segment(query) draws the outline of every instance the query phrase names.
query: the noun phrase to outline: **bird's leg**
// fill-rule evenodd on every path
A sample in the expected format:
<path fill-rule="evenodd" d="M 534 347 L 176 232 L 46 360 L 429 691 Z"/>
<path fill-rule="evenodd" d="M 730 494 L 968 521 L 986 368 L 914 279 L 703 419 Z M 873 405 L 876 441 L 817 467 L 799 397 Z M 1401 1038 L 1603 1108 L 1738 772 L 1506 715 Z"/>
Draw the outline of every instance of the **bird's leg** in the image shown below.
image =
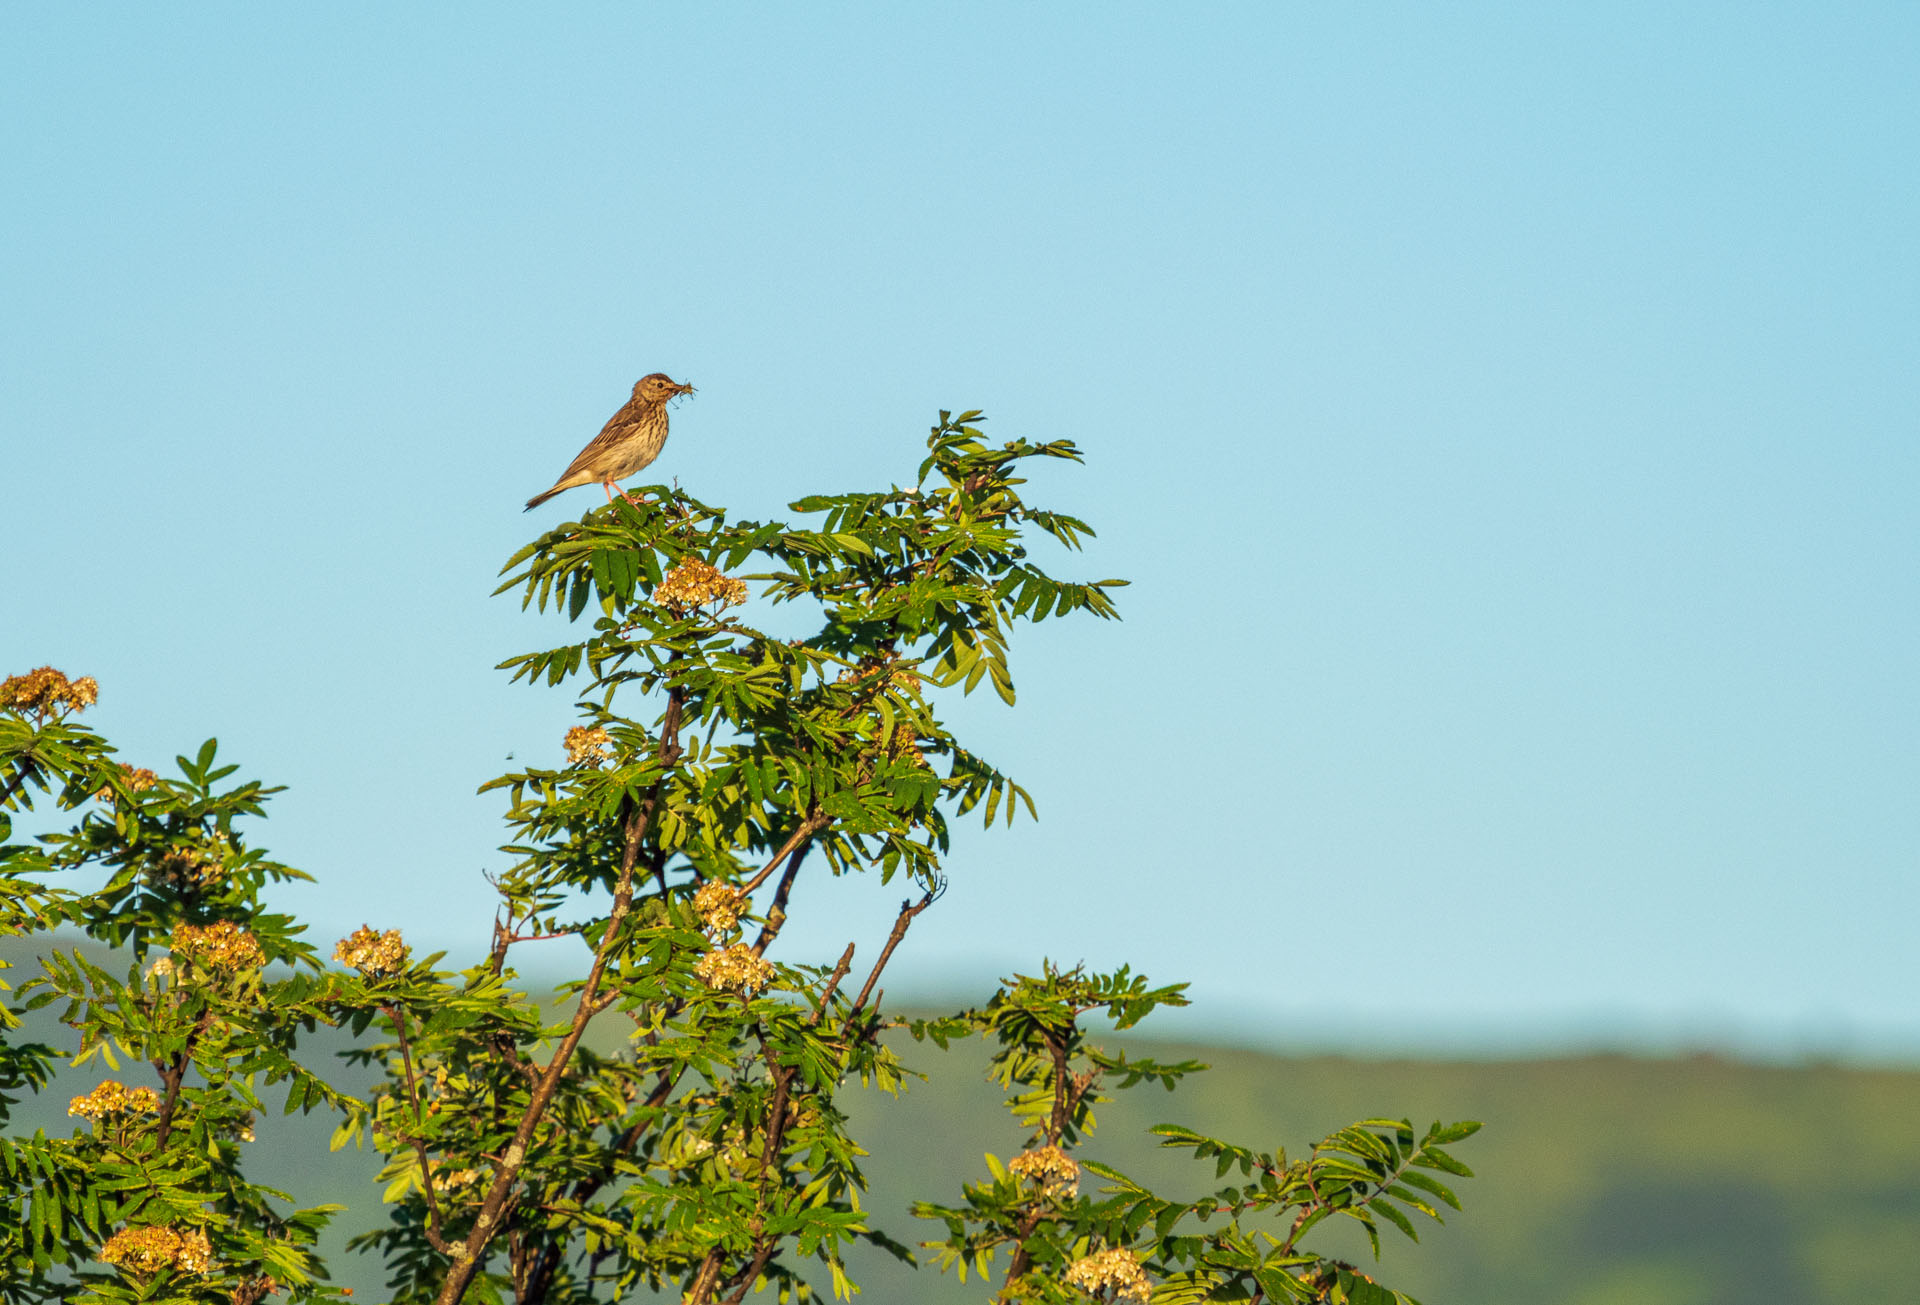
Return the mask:
<path fill-rule="evenodd" d="M 616 484 L 612 481 L 603 481 L 602 484 L 607 496 L 607 500 L 610 506 L 615 496 Z M 636 501 L 620 488 L 618 496 L 636 508 L 643 506 L 641 502 Z"/>

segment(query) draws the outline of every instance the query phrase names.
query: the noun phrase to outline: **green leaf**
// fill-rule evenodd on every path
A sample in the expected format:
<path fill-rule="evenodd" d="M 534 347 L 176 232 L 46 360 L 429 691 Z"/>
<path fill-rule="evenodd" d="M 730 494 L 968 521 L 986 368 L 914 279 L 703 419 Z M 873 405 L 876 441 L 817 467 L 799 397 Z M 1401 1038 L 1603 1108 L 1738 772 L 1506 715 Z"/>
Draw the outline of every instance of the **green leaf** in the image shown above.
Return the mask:
<path fill-rule="evenodd" d="M 1473 1177 L 1473 1171 L 1437 1147 L 1428 1147 L 1419 1152 L 1413 1160 L 1413 1164 L 1426 1168 L 1438 1169 L 1462 1177 Z"/>
<path fill-rule="evenodd" d="M 1400 1174 L 1399 1181 L 1433 1195 L 1457 1211 L 1462 1208 L 1454 1193 L 1447 1187 L 1435 1179 L 1414 1169 L 1406 1169 Z"/>
<path fill-rule="evenodd" d="M 1380 1200 L 1373 1203 L 1368 1209 L 1386 1218 L 1404 1233 L 1407 1237 L 1416 1242 L 1419 1240 L 1417 1230 L 1405 1214 L 1386 1200 Z"/>
<path fill-rule="evenodd" d="M 1219 1275 L 1205 1271 L 1192 1271 L 1167 1277 L 1154 1287 L 1150 1300 L 1152 1305 L 1196 1305 L 1214 1299 L 1212 1292 L 1223 1280 Z"/>

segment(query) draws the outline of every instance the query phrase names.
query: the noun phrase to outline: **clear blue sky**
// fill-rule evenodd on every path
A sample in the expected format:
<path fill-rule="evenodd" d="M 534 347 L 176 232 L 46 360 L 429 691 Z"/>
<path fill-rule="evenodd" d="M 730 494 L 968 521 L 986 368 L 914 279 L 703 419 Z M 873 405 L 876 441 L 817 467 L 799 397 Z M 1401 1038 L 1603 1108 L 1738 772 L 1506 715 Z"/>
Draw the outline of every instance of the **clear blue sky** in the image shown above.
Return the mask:
<path fill-rule="evenodd" d="M 936 408 L 985 407 L 997 432 L 1081 441 L 1091 461 L 1035 485 L 1102 531 L 1074 573 L 1130 577 L 1123 625 L 1043 626 L 1018 654 L 1019 708 L 971 703 L 955 717 L 1040 796 L 1042 823 L 957 844 L 951 893 L 924 921 L 898 982 L 983 993 L 996 974 L 1048 954 L 1190 980 L 1215 1025 L 1357 1045 L 1486 1046 L 1620 1035 L 1777 1049 L 1920 1050 L 1920 581 L 1920 11 L 1909 5 L 515 6 L 9 5 L 0 15 L 0 458 L 8 573 L 0 614 L 4 670 L 52 662 L 105 686 L 94 721 L 146 765 L 213 735 L 253 773 L 291 785 L 258 837 L 321 882 L 284 898 L 327 940 L 365 920 L 471 954 L 491 914 L 478 875 L 500 864 L 495 806 L 473 793 L 507 758 L 557 760 L 567 698 L 506 685 L 493 663 L 555 635 L 488 594 L 499 563 L 535 529 L 590 506 L 587 490 L 520 514 L 648 370 L 695 382 L 659 469 L 704 499 L 764 517 L 795 495 L 906 479 Z M 876 946 L 899 893 L 859 881 L 812 889 L 837 931 L 793 929 L 796 947 Z"/>

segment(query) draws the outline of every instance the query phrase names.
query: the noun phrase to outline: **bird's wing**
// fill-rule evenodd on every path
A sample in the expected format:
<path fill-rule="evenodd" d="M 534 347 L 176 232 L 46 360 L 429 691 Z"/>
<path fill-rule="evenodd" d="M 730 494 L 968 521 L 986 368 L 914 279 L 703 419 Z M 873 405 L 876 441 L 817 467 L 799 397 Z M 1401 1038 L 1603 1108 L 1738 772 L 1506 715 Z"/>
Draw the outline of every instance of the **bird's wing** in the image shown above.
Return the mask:
<path fill-rule="evenodd" d="M 556 483 L 567 481 L 582 472 L 592 473 L 606 451 L 619 443 L 632 423 L 635 405 L 630 402 L 612 417 L 595 437 L 582 449 Z"/>

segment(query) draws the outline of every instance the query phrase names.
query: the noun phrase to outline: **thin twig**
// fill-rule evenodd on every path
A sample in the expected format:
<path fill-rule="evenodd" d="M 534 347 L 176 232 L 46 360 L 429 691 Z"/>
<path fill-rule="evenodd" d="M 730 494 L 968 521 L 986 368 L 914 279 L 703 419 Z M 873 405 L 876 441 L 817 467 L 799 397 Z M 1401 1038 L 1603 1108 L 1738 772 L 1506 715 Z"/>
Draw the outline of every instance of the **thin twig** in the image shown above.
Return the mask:
<path fill-rule="evenodd" d="M 509 943 L 533 942 L 555 940 L 577 936 L 579 930 L 571 929 L 552 932 L 529 934 L 509 934 L 508 939 Z"/>
<path fill-rule="evenodd" d="M 778 935 L 786 919 L 786 907 L 798 872 L 812 844 L 808 842 L 802 844 L 789 860 L 778 884 L 763 927 L 752 949 L 756 955 L 764 956 L 766 950 Z"/>
<path fill-rule="evenodd" d="M 846 1023 L 850 1027 L 854 1019 L 865 1006 L 883 969 L 906 933 L 913 919 L 933 903 L 937 895 L 937 889 L 928 889 L 918 903 L 904 902 L 889 937 L 865 983 L 848 1014 Z"/>
<path fill-rule="evenodd" d="M 827 817 L 815 811 L 802 821 L 768 863 L 754 877 L 742 886 L 742 891 L 750 893 L 758 889 L 792 853 L 815 834 L 824 829 L 829 822 Z"/>
<path fill-rule="evenodd" d="M 840 983 L 849 971 L 855 952 L 855 943 L 849 942 L 831 973 L 823 990 L 818 1004 L 809 1021 L 810 1025 L 817 1026 L 824 1017 L 832 998 Z"/>
<path fill-rule="evenodd" d="M 20 769 L 7 783 L 4 789 L 0 789 L 0 809 L 5 809 L 29 778 L 38 776 L 38 765 L 30 758 L 23 758 L 20 762 Z"/>
<path fill-rule="evenodd" d="M 503 1062 L 518 1073 L 532 1085 L 538 1082 L 538 1071 L 534 1065 L 521 1055 L 512 1035 L 504 1030 L 498 1030 L 489 1036 L 489 1044 Z"/>
<path fill-rule="evenodd" d="M 497 978 L 502 975 L 508 951 L 512 941 L 510 929 L 500 921 L 500 916 L 496 914 L 488 964 L 492 974 Z"/>
<path fill-rule="evenodd" d="M 762 1053 L 774 1084 L 774 1093 L 768 1111 L 765 1139 L 756 1177 L 756 1203 L 753 1230 L 755 1234 L 754 1252 L 748 1263 L 717 1289 L 726 1292 L 726 1305 L 740 1305 L 747 1291 L 770 1257 L 780 1238 L 764 1233 L 769 1178 L 772 1172 L 781 1167 L 780 1160 L 787 1120 L 789 1092 L 796 1070 L 778 1064 L 765 1035 L 760 1033 Z M 705 1305 L 706 1297 L 692 1301 L 689 1305 Z"/>
<path fill-rule="evenodd" d="M 434 1174 L 424 1142 L 411 1131 L 408 1136 L 420 1164 L 429 1217 L 425 1230 L 430 1244 L 441 1254 L 452 1254 L 452 1247 L 440 1233 L 442 1222 L 434 1188 Z M 417 1082 L 409 1044 L 404 1027 L 404 1013 L 390 1006 L 385 1010 L 394 1023 L 401 1052 L 405 1083 L 416 1128 L 420 1120 L 421 1112 Z"/>

